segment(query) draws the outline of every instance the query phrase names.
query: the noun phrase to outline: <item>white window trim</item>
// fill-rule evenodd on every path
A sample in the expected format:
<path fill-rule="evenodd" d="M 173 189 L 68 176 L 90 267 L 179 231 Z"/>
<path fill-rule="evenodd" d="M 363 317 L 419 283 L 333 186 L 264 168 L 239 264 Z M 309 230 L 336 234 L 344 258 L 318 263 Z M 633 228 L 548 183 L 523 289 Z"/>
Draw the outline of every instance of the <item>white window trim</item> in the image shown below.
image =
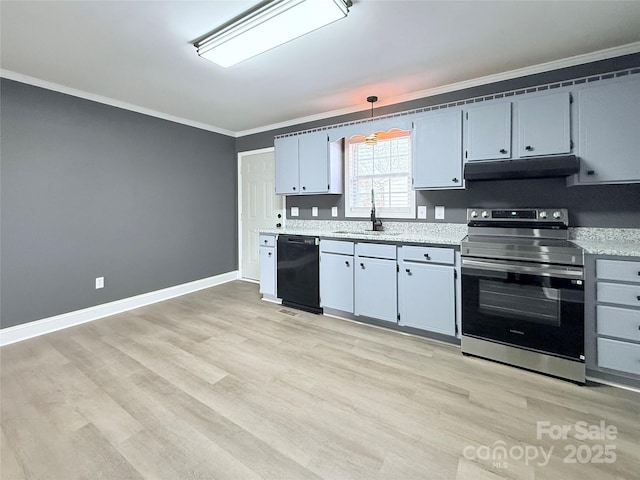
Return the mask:
<path fill-rule="evenodd" d="M 347 140 L 345 151 L 345 207 L 345 218 L 369 218 L 371 213 L 371 207 L 350 207 L 351 184 L 350 151 L 351 151 L 350 144 Z M 416 219 L 416 195 L 414 190 L 410 186 L 409 193 L 410 204 L 407 209 L 401 209 L 376 206 L 376 217 L 383 219 Z M 409 173 L 412 169 L 413 153 L 412 149 L 411 132 L 409 132 Z"/>

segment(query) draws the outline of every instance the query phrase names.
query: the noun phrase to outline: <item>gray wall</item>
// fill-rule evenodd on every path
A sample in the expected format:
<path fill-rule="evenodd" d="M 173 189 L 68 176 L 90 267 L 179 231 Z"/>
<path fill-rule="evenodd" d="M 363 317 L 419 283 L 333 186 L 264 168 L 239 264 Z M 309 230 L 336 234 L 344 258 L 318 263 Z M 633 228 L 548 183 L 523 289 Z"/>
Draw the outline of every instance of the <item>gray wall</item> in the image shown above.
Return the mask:
<path fill-rule="evenodd" d="M 490 181 L 468 183 L 467 190 L 427 191 L 417 192 L 417 205 L 428 205 L 428 221 L 434 221 L 433 205 L 443 205 L 447 208 L 445 222 L 465 223 L 466 207 L 476 206 L 497 207 L 556 206 L 570 209 L 570 223 L 575 226 L 640 228 L 640 184 L 630 185 L 587 186 L 567 187 L 563 179 L 542 179 L 538 180 Z M 561 69 L 434 96 L 375 109 L 375 115 L 381 115 L 403 111 L 485 95 L 640 66 L 640 53 Z M 273 146 L 273 137 L 279 134 L 345 122 L 368 117 L 371 111 L 364 111 L 242 137 L 237 140 L 238 152 Z M 330 219 L 331 206 L 338 206 L 340 219 L 344 219 L 344 196 L 317 195 L 313 196 L 293 196 L 287 198 L 287 207 L 299 206 L 301 219 L 311 219 L 311 207 L 319 206 L 319 219 Z M 287 213 L 288 219 L 290 211 L 288 207 Z"/>
<path fill-rule="evenodd" d="M 237 270 L 236 195 L 237 170 L 234 138 L 174 123 L 8 80 L 1 79 L 1 177 L 0 218 L 2 235 L 0 257 L 2 267 L 0 325 L 6 327 L 88 307 L 231 271 Z M 97 291 L 93 285 L 97 276 L 105 276 L 105 288 Z"/>

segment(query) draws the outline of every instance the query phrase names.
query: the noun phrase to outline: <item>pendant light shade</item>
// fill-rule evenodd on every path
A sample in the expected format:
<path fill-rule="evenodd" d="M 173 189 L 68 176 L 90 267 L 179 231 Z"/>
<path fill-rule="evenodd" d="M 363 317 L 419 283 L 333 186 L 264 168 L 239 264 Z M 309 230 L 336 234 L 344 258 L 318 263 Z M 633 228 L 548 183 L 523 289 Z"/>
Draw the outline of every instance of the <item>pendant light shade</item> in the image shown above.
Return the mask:
<path fill-rule="evenodd" d="M 366 145 L 375 146 L 378 142 L 378 136 L 377 131 L 365 136 L 365 140 L 364 140 Z M 371 103 L 371 118 L 373 118 L 373 111 L 374 103 L 377 102 L 378 98 L 377 96 L 370 96 L 368 97 L 367 98 L 367 102 Z"/>

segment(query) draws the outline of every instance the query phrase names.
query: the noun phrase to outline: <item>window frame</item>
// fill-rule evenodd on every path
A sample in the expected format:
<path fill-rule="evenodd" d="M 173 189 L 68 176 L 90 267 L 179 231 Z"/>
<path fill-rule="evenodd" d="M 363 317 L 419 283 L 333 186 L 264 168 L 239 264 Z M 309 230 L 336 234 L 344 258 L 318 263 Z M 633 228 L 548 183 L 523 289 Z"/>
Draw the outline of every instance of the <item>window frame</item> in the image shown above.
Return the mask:
<path fill-rule="evenodd" d="M 376 204 L 376 215 L 378 218 L 395 219 L 415 219 L 416 211 L 416 194 L 412 187 L 412 163 L 413 159 L 412 130 L 393 128 L 386 131 L 380 131 L 376 132 L 379 142 L 386 141 L 390 141 L 396 138 L 406 138 L 408 145 L 408 153 L 407 157 L 408 171 L 406 174 L 408 178 L 408 188 L 407 192 L 408 206 L 401 208 L 380 206 Z M 371 206 L 363 207 L 352 207 L 351 200 L 353 195 L 352 188 L 352 153 L 351 149 L 353 144 L 358 144 L 365 143 L 365 136 L 361 135 L 355 135 L 345 139 L 345 143 L 344 202 L 345 218 L 370 218 Z M 391 177 L 400 175 L 404 176 L 405 172 L 397 173 L 390 172 L 389 174 L 379 174 L 378 177 Z M 374 177 L 373 174 L 365 177 Z"/>

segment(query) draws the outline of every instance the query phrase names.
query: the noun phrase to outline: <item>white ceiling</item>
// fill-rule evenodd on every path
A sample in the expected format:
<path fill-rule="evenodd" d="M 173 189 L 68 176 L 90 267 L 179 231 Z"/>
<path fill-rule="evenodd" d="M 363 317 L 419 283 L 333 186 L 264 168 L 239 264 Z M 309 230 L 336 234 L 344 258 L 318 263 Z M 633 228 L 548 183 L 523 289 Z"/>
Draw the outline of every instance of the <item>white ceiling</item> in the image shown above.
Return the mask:
<path fill-rule="evenodd" d="M 543 1 L 445 1 L 355 0 L 347 18 L 235 66 L 225 69 L 198 57 L 191 42 L 250 7 L 256 1 L 0 1 L 0 65 L 5 77 L 47 82 L 109 99 L 116 105 L 134 106 L 229 134 L 245 134 L 271 126 L 294 123 L 311 118 L 368 109 L 367 95 L 380 96 L 379 106 L 426 95 L 425 90 L 625 45 L 601 56 L 640 51 L 640 1 Z"/>

